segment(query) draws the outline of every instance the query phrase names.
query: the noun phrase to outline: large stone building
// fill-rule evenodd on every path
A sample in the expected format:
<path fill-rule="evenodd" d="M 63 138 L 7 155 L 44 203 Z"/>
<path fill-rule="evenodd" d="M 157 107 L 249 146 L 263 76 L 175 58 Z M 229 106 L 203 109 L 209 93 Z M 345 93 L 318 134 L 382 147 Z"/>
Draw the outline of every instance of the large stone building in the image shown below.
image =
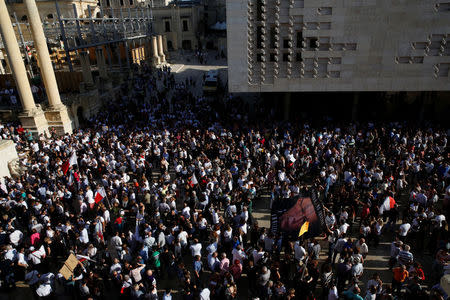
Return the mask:
<path fill-rule="evenodd" d="M 203 35 L 203 28 L 199 27 L 200 22 L 203 17 L 203 5 L 198 1 L 192 1 L 146 0 L 101 0 L 100 4 L 104 7 L 107 15 L 109 15 L 109 9 L 113 8 L 118 16 L 121 8 L 126 18 L 128 14 L 128 7 L 132 15 L 136 14 L 134 9 L 147 8 L 151 8 L 151 12 L 153 20 L 152 30 L 154 34 L 160 34 L 165 36 L 168 49 L 172 51 L 181 49 L 188 50 L 192 50 L 198 47 L 200 39 Z"/>
<path fill-rule="evenodd" d="M 170 51 L 179 49 L 188 50 L 193 50 L 197 48 L 203 35 L 203 29 L 199 25 L 201 19 L 203 15 L 203 6 L 195 3 L 191 3 L 186 5 L 171 5 L 163 7 L 155 7 L 152 9 L 153 15 L 153 33 L 166 35 L 167 43 L 167 47 Z"/>
<path fill-rule="evenodd" d="M 229 80 L 229 91 L 234 92 L 356 91 L 450 91 L 450 2 L 446 0 L 247 0 L 227 0 L 227 21 Z"/>
<path fill-rule="evenodd" d="M 73 6 L 74 4 L 76 9 L 78 17 L 88 17 L 89 15 L 88 6 L 90 6 L 92 15 L 95 16 L 99 8 L 97 7 L 98 1 L 96 0 L 58 0 L 58 4 L 60 8 L 62 14 L 66 17 L 74 17 L 74 11 Z M 55 0 L 36 0 L 36 1 L 41 19 L 43 22 L 50 23 L 57 22 L 57 16 L 55 8 Z M 28 20 L 27 12 L 23 0 L 6 0 L 6 4 L 7 4 L 10 12 L 15 12 L 19 21 L 23 21 L 24 22 Z"/>

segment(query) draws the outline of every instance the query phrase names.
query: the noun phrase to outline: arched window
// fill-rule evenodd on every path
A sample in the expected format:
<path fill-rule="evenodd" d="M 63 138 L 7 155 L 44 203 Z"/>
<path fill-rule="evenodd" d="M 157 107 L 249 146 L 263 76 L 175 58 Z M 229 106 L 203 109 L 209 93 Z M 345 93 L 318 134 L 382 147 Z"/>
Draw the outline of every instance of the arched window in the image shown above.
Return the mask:
<path fill-rule="evenodd" d="M 124 6 L 124 1 L 122 0 L 120 0 L 120 6 Z"/>
<path fill-rule="evenodd" d="M 110 7 L 111 3 L 110 5 L 110 0 L 106 0 L 106 6 L 109 7 Z"/>
<path fill-rule="evenodd" d="M 23 15 L 21 19 L 21 21 L 27 21 L 28 19 L 27 15 Z"/>
<path fill-rule="evenodd" d="M 53 19 L 54 18 L 53 14 L 48 14 L 47 17 L 49 19 Z"/>
<path fill-rule="evenodd" d="M 130 5 L 133 5 L 133 0 L 129 0 Z"/>

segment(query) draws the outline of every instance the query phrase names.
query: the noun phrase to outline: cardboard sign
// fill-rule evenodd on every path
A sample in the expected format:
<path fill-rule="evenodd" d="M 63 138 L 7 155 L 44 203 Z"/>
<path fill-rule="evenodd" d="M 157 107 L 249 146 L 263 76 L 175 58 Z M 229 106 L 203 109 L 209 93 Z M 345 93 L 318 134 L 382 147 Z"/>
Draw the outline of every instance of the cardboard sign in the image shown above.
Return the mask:
<path fill-rule="evenodd" d="M 69 279 L 73 274 L 74 270 L 79 263 L 79 262 L 75 255 L 71 254 L 70 255 L 68 258 L 65 262 L 63 266 L 59 271 L 63 276 L 66 280 L 70 280 Z"/>

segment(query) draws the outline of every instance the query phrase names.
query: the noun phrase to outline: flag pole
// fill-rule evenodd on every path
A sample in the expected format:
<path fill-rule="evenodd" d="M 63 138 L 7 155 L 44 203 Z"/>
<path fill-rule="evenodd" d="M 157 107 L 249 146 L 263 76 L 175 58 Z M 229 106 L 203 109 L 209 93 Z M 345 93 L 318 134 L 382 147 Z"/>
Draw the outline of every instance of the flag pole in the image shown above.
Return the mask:
<path fill-rule="evenodd" d="M 103 186 L 103 188 L 105 192 L 105 197 L 103 198 L 105 198 L 108 205 L 108 209 L 111 209 L 111 205 L 109 200 L 108 197 L 107 192 L 106 194 L 106 190 Z"/>

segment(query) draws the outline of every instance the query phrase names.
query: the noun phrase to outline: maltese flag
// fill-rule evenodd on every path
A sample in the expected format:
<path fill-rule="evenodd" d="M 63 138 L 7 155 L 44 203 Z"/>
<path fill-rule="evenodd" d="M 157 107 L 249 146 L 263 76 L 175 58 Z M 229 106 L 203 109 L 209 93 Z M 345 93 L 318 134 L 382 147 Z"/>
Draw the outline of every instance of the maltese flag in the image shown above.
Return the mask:
<path fill-rule="evenodd" d="M 385 213 L 384 212 L 384 211 L 388 211 L 393 208 L 394 208 L 395 203 L 396 203 L 393 197 L 389 196 L 385 198 L 384 202 L 380 205 L 379 212 L 381 214 Z"/>
<path fill-rule="evenodd" d="M 192 176 L 190 181 L 189 184 L 191 187 L 195 187 L 193 186 L 198 184 L 198 181 L 194 172 L 193 176 Z"/>
<path fill-rule="evenodd" d="M 65 162 L 62 166 L 62 169 L 65 176 L 70 167 L 77 164 L 77 156 L 75 152 L 73 152 L 69 160 Z"/>
<path fill-rule="evenodd" d="M 99 188 L 96 193 L 94 198 L 95 202 L 95 203 L 99 203 L 101 201 L 106 197 L 106 193 L 104 188 L 102 187 L 103 188 Z"/>

